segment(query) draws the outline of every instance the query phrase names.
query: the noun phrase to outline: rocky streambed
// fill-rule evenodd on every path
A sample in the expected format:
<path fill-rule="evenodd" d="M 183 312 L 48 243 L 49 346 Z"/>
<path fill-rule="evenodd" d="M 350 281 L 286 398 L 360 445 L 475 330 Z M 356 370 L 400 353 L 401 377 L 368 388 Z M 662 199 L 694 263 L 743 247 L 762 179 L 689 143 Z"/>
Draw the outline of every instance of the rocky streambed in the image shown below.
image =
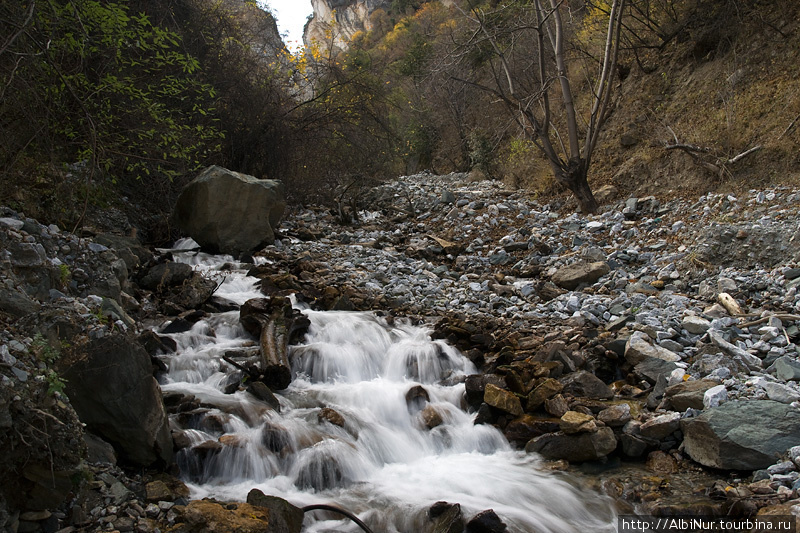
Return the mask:
<path fill-rule="evenodd" d="M 618 499 L 622 512 L 744 516 L 772 512 L 791 513 L 800 488 L 799 354 L 800 296 L 800 191 L 780 189 L 666 201 L 638 197 L 606 205 L 599 216 L 577 216 L 555 204 L 541 205 L 521 191 L 507 191 L 495 182 L 469 182 L 465 174 L 408 176 L 369 192 L 357 222 L 345 225 L 323 208 L 296 208 L 283 220 L 276 242 L 253 255 L 250 267 L 237 261 L 200 271 L 172 250 L 154 254 L 130 238 L 99 230 L 80 237 L 40 224 L 8 209 L 0 213 L 2 248 L 2 401 L 0 417 L 9 454 L 2 464 L 5 527 L 31 531 L 67 528 L 128 531 L 179 528 L 196 531 L 226 520 L 248 519 L 247 504 L 259 510 L 277 504 L 253 493 L 240 505 L 194 500 L 172 465 L 174 452 L 209 458 L 236 443 L 213 406 L 196 395 L 168 393 L 165 404 L 155 378 L 169 368 L 175 335 L 239 306 L 216 290 L 241 266 L 249 273 L 243 293 L 255 287 L 266 297 L 289 296 L 315 309 L 373 311 L 387 322 L 405 318 L 461 351 L 478 373 L 462 375 L 464 409 L 477 423 L 498 428 L 513 446 L 545 461 L 543 468 L 568 471 L 575 481 Z M 239 369 L 222 365 L 229 393 L 257 395 Z M 237 347 L 231 360 L 243 362 L 258 345 Z M 455 517 L 455 510 L 433 506 L 430 515 Z M 275 398 L 268 389 L 256 401 L 268 406 Z M 329 412 L 317 423 L 337 425 Z M 292 511 L 272 511 L 291 523 Z M 190 431 L 203 426 L 203 440 Z"/>

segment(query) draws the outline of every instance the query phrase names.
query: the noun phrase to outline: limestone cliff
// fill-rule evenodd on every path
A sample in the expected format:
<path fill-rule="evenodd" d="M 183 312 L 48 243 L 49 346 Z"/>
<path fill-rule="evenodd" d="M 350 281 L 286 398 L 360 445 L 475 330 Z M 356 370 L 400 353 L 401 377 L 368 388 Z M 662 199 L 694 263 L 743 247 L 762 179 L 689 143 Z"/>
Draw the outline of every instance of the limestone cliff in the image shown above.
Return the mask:
<path fill-rule="evenodd" d="M 370 15 L 378 9 L 383 9 L 388 11 L 391 5 L 391 0 L 312 0 L 313 13 L 312 17 L 306 25 L 304 32 L 304 41 L 307 46 L 316 40 L 319 44 L 328 43 L 333 39 L 332 45 L 340 49 L 346 49 L 348 43 L 354 34 L 360 31 L 367 31 L 371 29 Z"/>

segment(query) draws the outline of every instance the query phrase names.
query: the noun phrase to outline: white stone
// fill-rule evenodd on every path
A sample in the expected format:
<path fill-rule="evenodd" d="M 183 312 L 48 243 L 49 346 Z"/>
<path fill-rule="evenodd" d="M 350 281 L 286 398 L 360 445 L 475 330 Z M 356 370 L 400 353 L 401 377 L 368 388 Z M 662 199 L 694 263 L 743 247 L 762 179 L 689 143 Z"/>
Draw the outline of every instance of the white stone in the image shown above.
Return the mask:
<path fill-rule="evenodd" d="M 703 404 L 706 409 L 720 406 L 723 403 L 727 401 L 728 397 L 727 390 L 725 385 L 718 385 L 709 389 L 704 393 Z"/>

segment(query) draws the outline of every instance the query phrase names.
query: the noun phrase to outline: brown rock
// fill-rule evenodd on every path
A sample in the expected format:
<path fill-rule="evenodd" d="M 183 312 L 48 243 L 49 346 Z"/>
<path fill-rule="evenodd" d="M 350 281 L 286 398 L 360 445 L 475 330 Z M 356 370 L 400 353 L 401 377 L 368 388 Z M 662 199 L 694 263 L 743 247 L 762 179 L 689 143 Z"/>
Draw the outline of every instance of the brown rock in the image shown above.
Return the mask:
<path fill-rule="evenodd" d="M 552 378 L 547 378 L 534 388 L 528 396 L 526 407 L 526 411 L 532 411 L 538 408 L 547 400 L 560 393 L 564 387 L 562 383 Z"/>
<path fill-rule="evenodd" d="M 321 422 L 326 421 L 336 426 L 344 428 L 345 424 L 345 420 L 342 415 L 335 410 L 327 407 L 322 409 L 318 414 L 318 420 Z"/>
<path fill-rule="evenodd" d="M 665 392 L 665 396 L 669 401 L 673 409 L 676 411 L 682 412 L 689 408 L 701 410 L 704 409 L 703 398 L 706 391 L 719 383 L 712 380 L 696 380 L 679 383 L 668 387 Z"/>
<path fill-rule="evenodd" d="M 148 483 L 145 487 L 146 499 L 148 502 L 169 501 L 173 501 L 176 499 L 174 495 L 167 485 L 167 484 L 160 480 L 159 480 Z"/>
<path fill-rule="evenodd" d="M 592 416 L 574 411 L 568 411 L 560 418 L 560 428 L 564 433 L 568 435 L 580 433 L 595 432 L 598 430 L 595 420 Z"/>
<path fill-rule="evenodd" d="M 529 453 L 539 453 L 547 459 L 564 460 L 572 462 L 578 462 L 595 460 L 607 455 L 616 449 L 617 442 L 613 432 L 610 428 L 604 427 L 593 433 L 581 433 L 573 435 L 568 435 L 562 432 L 548 434 L 537 437 L 528 442 L 524 450 Z"/>
<path fill-rule="evenodd" d="M 625 425 L 632 418 L 630 405 L 627 403 L 622 403 L 620 404 L 611 406 L 601 411 L 598 415 L 598 420 L 611 427 L 620 427 Z"/>
<path fill-rule="evenodd" d="M 569 405 L 565 398 L 559 394 L 550 399 L 545 401 L 545 410 L 550 414 L 559 418 L 565 414 L 569 409 Z"/>
<path fill-rule="evenodd" d="M 496 408 L 516 416 L 522 415 L 523 411 L 519 398 L 511 392 L 500 388 L 492 384 L 487 384 L 484 393 L 484 401 L 489 405 Z"/>
<path fill-rule="evenodd" d="M 443 420 L 442 416 L 437 409 L 433 406 L 429 404 L 423 409 L 421 413 L 422 421 L 425 427 L 432 429 L 442 424 Z"/>
<path fill-rule="evenodd" d="M 176 526 L 178 531 L 190 531 L 194 533 L 214 533 L 222 531 L 241 533 L 272 533 L 270 526 L 270 513 L 268 509 L 251 505 L 246 503 L 235 505 L 228 504 L 224 506 L 218 503 L 206 500 L 196 500 L 190 502 L 183 514 L 184 525 L 189 527 L 183 528 Z"/>
<path fill-rule="evenodd" d="M 662 451 L 652 451 L 647 458 L 646 467 L 653 472 L 659 474 L 671 474 L 679 471 L 679 466 L 677 460 L 670 455 Z"/>
<path fill-rule="evenodd" d="M 504 429 L 504 433 L 508 441 L 519 445 L 523 445 L 533 438 L 548 433 L 558 432 L 559 428 L 559 421 L 555 419 L 547 419 L 537 418 L 529 414 L 525 414 L 510 421 Z"/>
<path fill-rule="evenodd" d="M 568 290 L 573 290 L 582 284 L 591 284 L 610 272 L 610 266 L 604 261 L 590 263 L 582 262 L 577 263 L 560 268 L 552 277 L 552 281 L 557 285 Z"/>

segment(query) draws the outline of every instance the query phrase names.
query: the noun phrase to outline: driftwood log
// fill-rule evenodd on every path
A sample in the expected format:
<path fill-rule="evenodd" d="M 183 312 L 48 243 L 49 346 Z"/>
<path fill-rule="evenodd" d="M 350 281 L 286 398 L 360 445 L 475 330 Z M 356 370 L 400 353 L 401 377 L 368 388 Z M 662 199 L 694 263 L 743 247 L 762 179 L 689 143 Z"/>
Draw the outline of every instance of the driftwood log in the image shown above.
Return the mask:
<path fill-rule="evenodd" d="M 291 367 L 288 355 L 288 347 L 300 334 L 304 334 L 309 325 L 308 319 L 301 313 L 293 309 L 289 300 L 281 297 L 259 298 L 246 301 L 240 311 L 240 320 L 247 331 L 259 338 L 260 352 L 258 368 L 251 368 L 247 370 L 250 379 L 263 382 L 273 391 L 286 389 L 292 381 Z"/>

